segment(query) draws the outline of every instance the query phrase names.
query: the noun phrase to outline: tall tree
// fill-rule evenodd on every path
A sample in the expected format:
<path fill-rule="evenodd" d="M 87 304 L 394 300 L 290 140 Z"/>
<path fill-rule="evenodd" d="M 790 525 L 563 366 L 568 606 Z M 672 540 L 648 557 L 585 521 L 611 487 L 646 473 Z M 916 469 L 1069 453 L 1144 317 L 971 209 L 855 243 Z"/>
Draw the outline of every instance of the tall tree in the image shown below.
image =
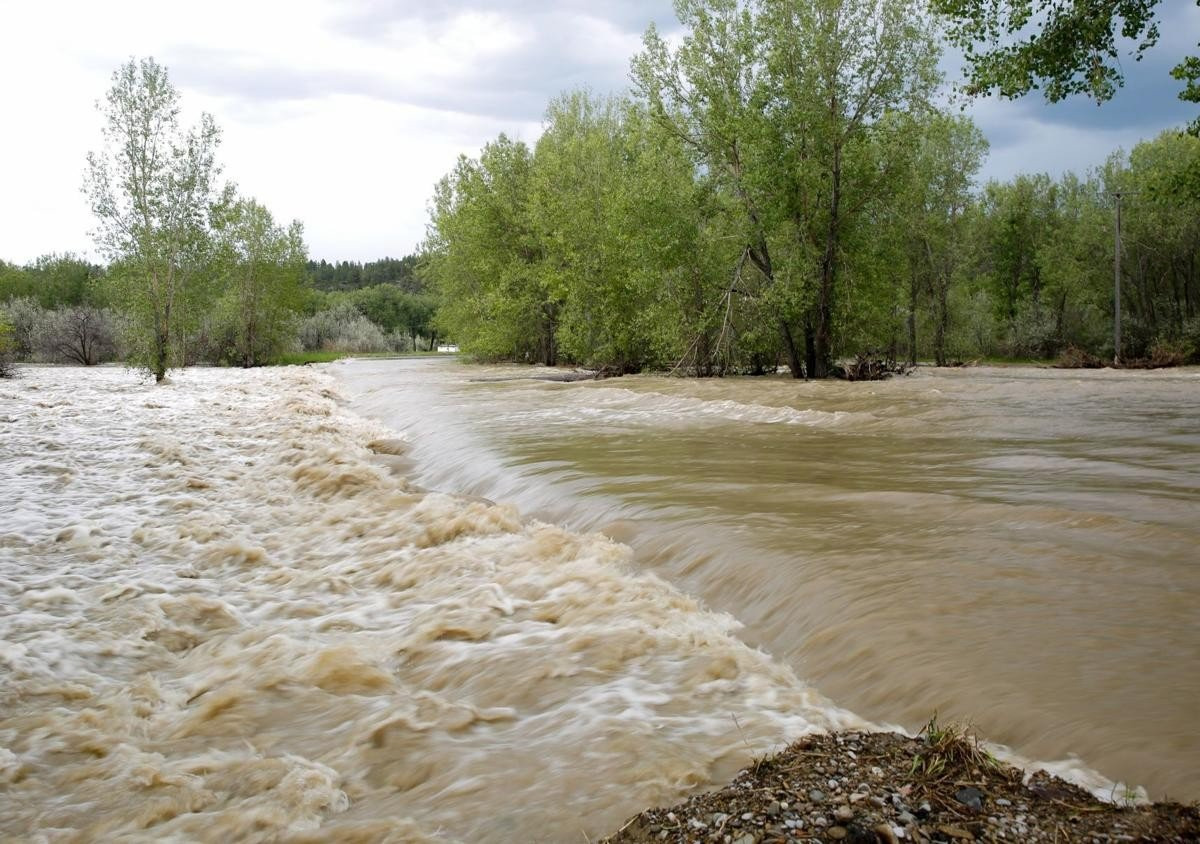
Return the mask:
<path fill-rule="evenodd" d="M 809 4 L 788 0 L 679 0 L 675 7 L 688 32 L 675 50 L 652 29 L 646 35 L 644 53 L 634 61 L 634 76 L 653 113 L 695 151 L 700 167 L 723 178 L 745 214 L 745 255 L 769 282 L 768 288 L 779 312 L 779 329 L 794 377 L 829 375 L 836 346 L 838 295 L 846 262 L 845 245 L 857 220 L 871 204 L 888 201 L 899 189 L 909 152 L 904 142 L 906 116 L 925 110 L 936 85 L 937 45 L 923 11 L 910 0 L 818 0 Z M 805 339 L 803 360 L 795 339 L 799 328 Z"/>
<path fill-rule="evenodd" d="M 237 363 L 246 368 L 268 363 L 279 354 L 292 333 L 294 318 L 302 303 L 306 258 L 302 224 L 296 220 L 286 227 L 276 224 L 269 210 L 253 199 L 238 199 L 222 210 L 220 218 L 219 240 L 227 284 L 222 306 L 234 330 L 233 342 Z"/>
<path fill-rule="evenodd" d="M 505 358 L 555 364 L 558 358 L 557 332 L 561 298 L 547 286 L 543 271 L 544 243 L 536 229 L 530 206 L 530 183 L 534 157 L 526 144 L 501 136 L 485 146 L 478 160 L 461 157 L 452 173 L 442 179 L 436 188 L 428 243 L 430 274 L 443 300 L 438 319 L 441 329 L 460 343 L 464 351 L 489 359 Z"/>
<path fill-rule="evenodd" d="M 93 235 L 102 254 L 123 267 L 124 300 L 131 310 L 138 341 L 132 351 L 134 361 L 144 366 L 161 382 L 175 357 L 181 319 L 189 312 L 187 298 L 210 250 L 209 219 L 219 169 L 214 155 L 221 135 L 210 115 L 203 114 L 197 126 L 184 131 L 179 124 L 179 94 L 169 80 L 166 68 L 151 58 L 130 61 L 113 72 L 112 86 L 100 108 L 105 118 L 102 149 L 89 154 L 84 188 L 99 226 Z"/>

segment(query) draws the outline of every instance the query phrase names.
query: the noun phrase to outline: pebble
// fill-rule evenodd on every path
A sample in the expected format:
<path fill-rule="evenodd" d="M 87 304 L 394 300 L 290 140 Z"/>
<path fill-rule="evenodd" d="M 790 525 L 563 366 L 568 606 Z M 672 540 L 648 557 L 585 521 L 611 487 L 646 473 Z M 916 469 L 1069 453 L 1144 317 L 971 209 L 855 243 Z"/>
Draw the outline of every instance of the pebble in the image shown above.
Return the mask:
<path fill-rule="evenodd" d="M 897 844 L 897 837 L 894 832 L 892 827 L 888 824 L 884 823 L 880 823 L 871 830 L 875 833 L 876 839 L 881 844 Z"/>
<path fill-rule="evenodd" d="M 870 796 L 869 801 L 872 805 L 878 808 L 882 808 L 885 804 L 885 800 L 881 797 L 877 796 Z"/>
<path fill-rule="evenodd" d="M 1004 798 L 999 798 L 994 802 L 999 806 L 1003 806 L 1007 807 L 1012 805 L 1011 801 Z"/>
<path fill-rule="evenodd" d="M 836 791 L 839 787 L 839 782 L 835 779 L 831 779 L 826 783 L 831 791 Z"/>
<path fill-rule="evenodd" d="M 861 783 L 856 787 L 856 791 L 862 793 L 869 793 L 871 787 L 866 783 Z"/>
<path fill-rule="evenodd" d="M 819 790 L 815 789 L 809 790 L 808 796 L 809 800 L 814 803 L 822 803 L 825 799 L 825 794 Z"/>
<path fill-rule="evenodd" d="M 954 797 L 956 801 L 976 811 L 982 811 L 982 794 L 979 790 L 972 787 L 966 787 L 955 792 Z"/>
<path fill-rule="evenodd" d="M 847 806 L 840 806 L 835 812 L 835 818 L 840 821 L 849 821 L 853 819 L 855 813 Z"/>
<path fill-rule="evenodd" d="M 849 832 L 844 827 L 838 826 L 832 826 L 825 833 L 831 840 L 840 840 L 846 838 Z"/>
<path fill-rule="evenodd" d="M 897 816 L 897 820 L 904 826 L 910 826 L 915 822 L 916 818 L 910 812 L 904 811 Z"/>

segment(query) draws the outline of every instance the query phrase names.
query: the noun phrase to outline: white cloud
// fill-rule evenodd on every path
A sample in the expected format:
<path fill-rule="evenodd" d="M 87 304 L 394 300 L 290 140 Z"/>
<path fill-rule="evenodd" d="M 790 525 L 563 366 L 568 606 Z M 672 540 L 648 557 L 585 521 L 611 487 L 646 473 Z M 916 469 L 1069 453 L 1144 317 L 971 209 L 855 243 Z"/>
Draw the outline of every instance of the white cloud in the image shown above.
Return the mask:
<path fill-rule="evenodd" d="M 459 153 L 472 154 L 500 132 L 535 142 L 544 105 L 559 91 L 584 85 L 603 93 L 626 85 L 628 62 L 651 18 L 668 31 L 675 26 L 667 0 L 598 3 L 583 0 L 537 3 L 464 0 L 297 0 L 285 3 L 242 0 L 166 3 L 145 0 L 106 2 L 0 4 L 0 30 L 6 37 L 0 56 L 0 111 L 6 124 L 0 135 L 0 259 L 26 261 L 48 251 L 90 251 L 91 217 L 79 188 L 87 151 L 99 143 L 100 119 L 92 104 L 104 95 L 112 70 L 132 56 L 154 56 L 169 67 L 190 120 L 207 109 L 225 131 L 221 156 L 227 175 L 282 219 L 301 218 L 314 257 L 366 259 L 409 252 L 423 236 L 428 200 L 434 181 L 450 169 Z M 1084 169 L 1100 162 L 1115 144 L 1128 145 L 1166 125 L 1162 116 L 1128 117 L 1150 98 L 1139 88 L 1127 104 L 1114 103 L 1101 117 L 1073 109 L 1048 110 L 1035 101 L 975 104 L 972 111 L 994 143 L 985 175 L 1004 178 L 1019 170 Z M 1180 12 L 1171 0 L 1166 13 L 1190 26 L 1197 18 L 1193 3 Z M 1169 39 L 1180 40 L 1176 25 Z"/>

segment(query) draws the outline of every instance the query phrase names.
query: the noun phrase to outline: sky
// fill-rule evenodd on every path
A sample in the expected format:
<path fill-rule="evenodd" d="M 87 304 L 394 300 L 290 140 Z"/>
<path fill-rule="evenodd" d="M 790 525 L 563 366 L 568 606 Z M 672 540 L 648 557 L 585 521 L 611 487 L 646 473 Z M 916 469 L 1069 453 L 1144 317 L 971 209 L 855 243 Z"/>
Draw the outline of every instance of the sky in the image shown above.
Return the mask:
<path fill-rule="evenodd" d="M 209 111 L 224 133 L 219 155 L 225 177 L 267 206 L 279 221 L 301 220 L 313 258 L 363 261 L 412 253 L 424 236 L 432 187 L 461 154 L 472 155 L 501 132 L 532 144 L 538 138 L 547 101 L 562 91 L 585 86 L 597 93 L 622 92 L 628 85 L 628 66 L 650 21 L 668 33 L 678 28 L 669 0 L 561 0 L 557 2 L 456 0 L 112 0 L 80 2 L 0 0 L 0 259 L 23 264 L 43 254 L 68 251 L 97 259 L 89 233 L 95 224 L 80 188 L 89 150 L 99 149 L 102 118 L 95 106 L 109 88 L 112 71 L 131 57 L 151 56 L 166 66 L 180 94 L 187 124 Z M 1180 102 L 1168 69 L 1200 41 L 1200 7 L 1192 0 L 1162 0 L 1160 45 L 1140 63 L 1125 58 L 1126 86 L 1102 108 L 1084 99 L 1050 106 L 1037 95 L 1015 101 L 979 100 L 967 107 L 992 146 L 980 178 L 1008 179 L 1019 172 L 1086 172 L 1113 152 L 1194 118 L 1195 105 Z"/>

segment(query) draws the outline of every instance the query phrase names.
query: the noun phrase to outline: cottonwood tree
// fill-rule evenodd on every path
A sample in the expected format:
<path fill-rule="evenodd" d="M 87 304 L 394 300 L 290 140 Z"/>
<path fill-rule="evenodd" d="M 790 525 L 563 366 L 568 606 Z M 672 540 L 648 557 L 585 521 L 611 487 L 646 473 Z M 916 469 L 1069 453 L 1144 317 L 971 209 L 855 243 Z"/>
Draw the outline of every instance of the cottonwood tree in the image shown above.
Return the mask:
<path fill-rule="evenodd" d="M 182 318 L 199 310 L 189 300 L 210 251 L 209 217 L 213 202 L 215 181 L 220 171 L 214 155 L 221 136 L 212 118 L 204 113 L 196 127 L 181 129 L 179 95 L 169 80 L 166 68 L 149 58 L 127 62 L 115 71 L 104 103 L 97 105 L 104 117 L 102 149 L 89 153 L 84 189 L 99 224 L 93 235 L 99 249 L 110 261 L 119 262 L 123 301 L 130 311 L 134 342 L 130 361 L 146 367 L 160 383 L 175 359 Z"/>
<path fill-rule="evenodd" d="M 502 135 L 484 147 L 478 160 L 461 156 L 453 171 L 439 182 L 435 190 L 429 236 L 426 243 L 431 277 L 443 300 L 438 319 L 441 329 L 458 341 L 464 351 L 486 359 L 505 358 L 555 364 L 559 358 L 557 333 L 561 298 L 547 286 L 543 271 L 544 243 L 536 228 L 530 205 L 530 184 L 534 157 L 527 145 Z"/>
<path fill-rule="evenodd" d="M 218 265 L 223 269 L 226 291 L 219 305 L 219 311 L 231 330 L 234 360 L 245 368 L 263 365 L 278 356 L 294 333 L 295 315 L 302 305 L 307 257 L 301 222 L 295 221 L 286 227 L 276 224 L 269 209 L 252 199 L 239 199 L 224 205 L 218 215 Z"/>
<path fill-rule="evenodd" d="M 793 375 L 821 377 L 832 373 L 839 291 L 846 262 L 846 243 L 856 222 L 873 203 L 886 202 L 900 190 L 910 153 L 906 117 L 925 111 L 936 87 L 938 49 L 929 21 L 917 4 L 903 0 L 754 0 L 678 0 L 676 10 L 688 33 L 674 49 L 653 28 L 647 33 L 644 52 L 634 60 L 634 80 L 656 117 L 694 150 L 699 167 L 722 178 L 744 213 L 745 255 L 769 282 L 767 288 L 779 314 L 778 326 Z M 803 355 L 796 339 L 804 337 Z"/>
<path fill-rule="evenodd" d="M 933 333 L 932 345 L 935 361 L 939 366 L 947 363 L 947 340 L 951 319 L 950 296 L 951 283 L 966 260 L 967 214 L 972 202 L 972 181 L 981 166 L 988 145 L 982 133 L 968 117 L 935 113 L 923 125 L 915 142 L 916 155 L 903 201 L 898 207 L 901 225 L 905 231 L 910 276 L 907 315 L 909 362 L 915 366 L 917 355 L 917 327 L 920 295 L 928 293 Z"/>

